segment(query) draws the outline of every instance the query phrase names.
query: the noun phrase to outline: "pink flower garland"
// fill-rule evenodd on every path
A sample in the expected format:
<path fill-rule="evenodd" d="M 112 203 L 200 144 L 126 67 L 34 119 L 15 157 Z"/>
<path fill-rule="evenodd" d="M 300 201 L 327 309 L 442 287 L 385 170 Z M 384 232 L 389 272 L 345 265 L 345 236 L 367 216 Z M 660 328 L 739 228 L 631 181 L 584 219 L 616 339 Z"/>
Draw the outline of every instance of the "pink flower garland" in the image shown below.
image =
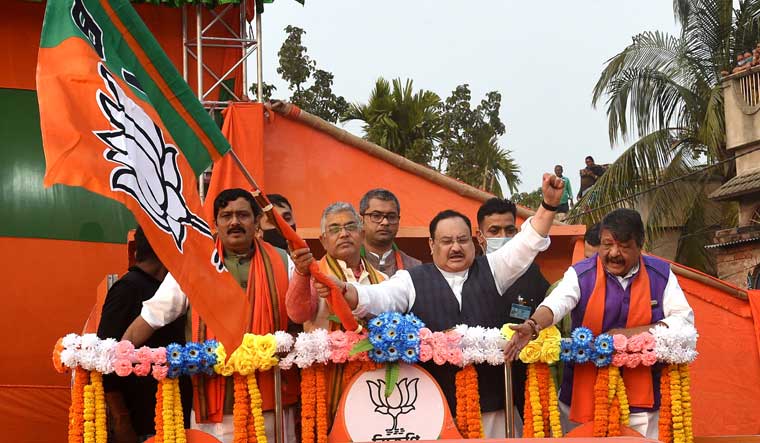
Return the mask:
<path fill-rule="evenodd" d="M 634 368 L 640 365 L 651 366 L 657 362 L 657 354 L 654 352 L 655 342 L 654 336 L 649 332 L 644 332 L 628 338 L 621 334 L 617 334 L 613 335 L 613 346 L 616 352 L 613 356 L 612 365 L 618 367 Z"/>

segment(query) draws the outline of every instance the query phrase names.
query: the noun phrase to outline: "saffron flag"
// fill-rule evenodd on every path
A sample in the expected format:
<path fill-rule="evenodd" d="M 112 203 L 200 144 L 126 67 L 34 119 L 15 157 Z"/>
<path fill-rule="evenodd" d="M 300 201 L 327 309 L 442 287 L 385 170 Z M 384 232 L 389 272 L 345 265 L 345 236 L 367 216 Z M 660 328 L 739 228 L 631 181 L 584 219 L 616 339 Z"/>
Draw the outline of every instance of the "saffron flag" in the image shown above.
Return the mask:
<path fill-rule="evenodd" d="M 37 87 L 43 145 L 46 161 L 45 187 L 58 183 L 81 187 L 121 202 L 132 211 L 155 251 L 188 296 L 191 304 L 228 349 L 236 349 L 246 328 L 250 304 L 241 288 L 225 269 L 215 249 L 210 225 L 201 215 L 202 208 L 197 189 L 197 176 L 231 147 L 127 0 L 57 0 L 47 2 L 37 67 Z"/>

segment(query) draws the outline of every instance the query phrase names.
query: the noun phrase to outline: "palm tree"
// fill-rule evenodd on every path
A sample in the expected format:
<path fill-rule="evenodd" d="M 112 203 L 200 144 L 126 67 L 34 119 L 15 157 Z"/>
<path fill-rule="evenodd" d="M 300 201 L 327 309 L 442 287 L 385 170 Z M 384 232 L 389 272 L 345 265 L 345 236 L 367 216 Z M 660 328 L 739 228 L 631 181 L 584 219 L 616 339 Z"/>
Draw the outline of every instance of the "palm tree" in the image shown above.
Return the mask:
<path fill-rule="evenodd" d="M 511 156 L 511 151 L 502 149 L 498 144 L 497 136 L 493 136 L 485 142 L 476 144 L 475 151 L 478 162 L 479 169 L 482 169 L 482 180 L 479 188 L 497 195 L 503 198 L 503 190 L 497 180 L 500 174 L 506 180 L 507 187 L 511 194 L 517 192 L 517 186 L 521 184 L 520 173 L 520 168 Z"/>
<path fill-rule="evenodd" d="M 364 122 L 363 127 L 366 139 L 414 161 L 423 164 L 428 165 L 432 158 L 435 143 L 441 139 L 441 120 L 439 111 L 441 104 L 439 96 L 431 91 L 421 90 L 414 93 L 412 80 L 408 79 L 402 87 L 401 79 L 393 79 L 393 89 L 387 80 L 379 77 L 367 104 L 352 104 L 341 121 L 360 120 Z"/>
<path fill-rule="evenodd" d="M 611 144 L 636 138 L 581 201 L 571 215 L 572 219 L 592 223 L 601 219 L 610 209 L 642 203 L 642 194 L 648 207 L 647 234 L 650 244 L 662 233 L 664 227 L 677 225 L 687 227 L 678 241 L 676 260 L 710 272 L 713 268 L 703 246 L 716 226 L 732 222 L 725 217 L 735 217 L 735 212 L 717 207 L 706 198 L 708 188 L 718 180 L 722 182 L 734 175 L 734 166 L 726 150 L 721 71 L 730 71 L 735 56 L 753 48 L 760 39 L 760 0 L 738 1 L 736 9 L 732 0 L 674 0 L 674 16 L 681 27 L 680 35 L 673 36 L 660 32 L 644 32 L 633 37 L 632 43 L 608 61 L 593 91 L 592 104 L 596 106 L 604 101 L 607 110 L 609 134 Z M 689 174 L 688 179 L 678 179 Z"/>

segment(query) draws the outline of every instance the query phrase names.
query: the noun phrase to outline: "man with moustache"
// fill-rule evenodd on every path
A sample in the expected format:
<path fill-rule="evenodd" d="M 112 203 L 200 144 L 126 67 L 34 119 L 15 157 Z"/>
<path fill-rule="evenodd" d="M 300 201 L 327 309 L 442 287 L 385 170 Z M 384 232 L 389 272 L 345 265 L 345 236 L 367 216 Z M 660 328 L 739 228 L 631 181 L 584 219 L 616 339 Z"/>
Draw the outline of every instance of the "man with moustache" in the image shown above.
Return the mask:
<path fill-rule="evenodd" d="M 595 335 L 602 333 L 632 336 L 659 325 L 677 329 L 694 323 L 693 313 L 668 262 L 640 253 L 644 240 L 644 226 L 639 213 L 631 209 L 618 209 L 605 216 L 600 226 L 601 245 L 597 254 L 570 267 L 558 285 L 529 319 L 513 328 L 515 333 L 505 349 L 506 357 L 514 359 L 529 340 L 543 329 L 559 322 L 567 313 L 571 313 L 573 329 L 582 326 L 590 328 Z M 631 409 L 630 427 L 648 438 L 658 439 L 659 391 L 659 366 L 650 367 L 641 366 L 623 371 L 623 375 Z M 593 388 L 596 371 L 593 365 L 581 365 L 565 364 L 559 397 L 560 409 L 569 428 L 593 420 Z"/>
<path fill-rule="evenodd" d="M 368 191 L 360 200 L 359 210 L 364 222 L 365 239 L 361 251 L 361 255 L 378 270 L 390 277 L 394 275 L 397 270 L 409 269 L 422 263 L 421 261 L 406 254 L 397 247 L 394 241 L 399 230 L 400 214 L 400 203 L 394 194 L 387 190 L 378 188 Z"/>
<path fill-rule="evenodd" d="M 218 232 L 217 247 L 223 259 L 225 268 L 246 292 L 246 296 L 251 300 L 251 312 L 246 314 L 251 318 L 249 332 L 260 335 L 287 329 L 287 314 L 285 308 L 285 293 L 292 264 L 287 253 L 255 237 L 261 211 L 250 192 L 238 188 L 221 191 L 214 201 L 214 218 Z M 232 408 L 234 404 L 232 377 L 197 375 L 195 386 L 195 400 L 193 428 L 199 429 L 226 443 L 232 441 L 233 434 Z M 187 297 L 171 274 L 167 275 L 155 295 L 144 303 L 140 315 L 129 327 L 122 338 L 139 346 L 151 336 L 154 330 L 162 327 L 189 311 L 189 306 Z M 282 395 L 284 404 L 285 442 L 295 443 L 295 410 L 293 406 L 298 400 L 299 381 L 296 371 L 284 371 Z M 262 396 L 266 433 L 269 440 L 274 442 L 274 385 L 272 371 L 256 374 Z M 190 309 L 192 341 L 200 342 L 215 337 L 197 313 Z M 266 275 L 267 278 L 254 280 L 255 275 Z"/>
<path fill-rule="evenodd" d="M 430 224 L 430 245 L 433 262 L 397 272 L 390 280 L 371 286 L 365 286 L 335 282 L 344 292 L 346 300 L 357 316 L 364 317 L 377 315 L 385 311 L 413 312 L 433 331 L 444 331 L 458 324 L 491 328 L 498 328 L 508 321 L 509 311 L 502 295 L 513 282 L 523 274 L 537 253 L 549 247 L 548 233 L 563 190 L 562 180 L 549 174 L 544 174 L 542 186 L 544 201 L 534 216 L 526 220 L 521 231 L 508 243 L 494 252 L 476 257 L 470 220 L 464 215 L 452 210 L 444 210 L 434 217 Z M 505 434 L 504 417 L 504 380 L 502 367 L 476 364 L 478 375 L 483 428 L 487 438 L 503 438 Z M 438 382 L 452 411 L 456 411 L 455 376 L 459 368 L 451 365 L 438 366 L 430 362 L 422 364 Z M 319 297 L 327 297 L 330 288 L 315 283 Z"/>

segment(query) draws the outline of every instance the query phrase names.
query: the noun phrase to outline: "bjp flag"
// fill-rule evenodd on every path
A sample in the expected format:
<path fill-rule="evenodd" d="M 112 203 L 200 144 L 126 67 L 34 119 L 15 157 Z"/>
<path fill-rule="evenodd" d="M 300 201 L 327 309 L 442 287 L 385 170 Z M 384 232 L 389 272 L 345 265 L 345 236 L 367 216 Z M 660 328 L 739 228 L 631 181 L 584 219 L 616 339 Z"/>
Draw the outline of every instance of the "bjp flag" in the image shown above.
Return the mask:
<path fill-rule="evenodd" d="M 155 252 L 177 280 L 193 306 L 228 349 L 236 349 L 246 328 L 249 302 L 243 291 L 226 270 L 214 247 L 210 225 L 201 215 L 202 208 L 197 189 L 197 176 L 231 147 L 127 0 L 57 0 L 47 2 L 37 68 L 37 86 L 42 137 L 46 161 L 45 187 L 58 183 L 82 187 L 120 202 L 129 208 L 143 228 Z"/>

